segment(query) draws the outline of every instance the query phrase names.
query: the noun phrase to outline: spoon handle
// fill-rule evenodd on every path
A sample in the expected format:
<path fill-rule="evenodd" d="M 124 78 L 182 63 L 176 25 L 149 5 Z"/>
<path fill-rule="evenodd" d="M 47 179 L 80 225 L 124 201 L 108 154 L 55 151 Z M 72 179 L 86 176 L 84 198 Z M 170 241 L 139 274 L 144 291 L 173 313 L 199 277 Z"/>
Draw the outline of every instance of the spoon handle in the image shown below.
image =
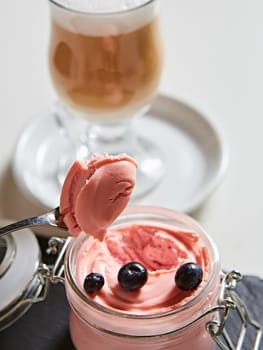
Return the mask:
<path fill-rule="evenodd" d="M 52 212 L 48 213 L 42 215 L 24 219 L 13 223 L 8 225 L 1 228 L 0 229 L 0 237 L 12 232 L 15 231 L 25 228 L 35 226 L 47 226 L 60 227 L 56 222 L 55 214 L 52 210 Z"/>

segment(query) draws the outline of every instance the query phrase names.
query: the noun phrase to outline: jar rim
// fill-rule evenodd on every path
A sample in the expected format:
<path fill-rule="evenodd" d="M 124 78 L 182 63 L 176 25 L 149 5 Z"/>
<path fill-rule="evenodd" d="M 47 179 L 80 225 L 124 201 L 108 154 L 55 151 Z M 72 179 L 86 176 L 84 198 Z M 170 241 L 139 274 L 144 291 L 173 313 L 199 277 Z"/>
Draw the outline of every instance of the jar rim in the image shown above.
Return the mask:
<path fill-rule="evenodd" d="M 121 318 L 138 319 L 153 319 L 171 316 L 179 313 L 198 303 L 203 297 L 209 289 L 217 275 L 220 277 L 220 266 L 218 249 L 212 239 L 204 230 L 196 220 L 185 214 L 176 212 L 175 210 L 155 206 L 133 205 L 127 208 L 121 215 L 114 224 L 117 224 L 119 219 L 125 218 L 127 215 L 136 214 L 144 215 L 148 214 L 157 215 L 164 214 L 168 217 L 170 215 L 177 219 L 188 220 L 186 221 L 193 224 L 201 230 L 203 236 L 207 241 L 211 249 L 213 262 L 210 266 L 209 278 L 207 282 L 200 292 L 184 304 L 174 309 L 171 309 L 166 311 L 149 314 L 142 314 L 126 312 L 111 308 L 98 303 L 91 298 L 80 288 L 72 275 L 70 265 L 71 267 L 72 254 L 74 253 L 74 249 L 79 239 L 84 238 L 85 233 L 72 240 L 67 250 L 65 258 L 65 277 L 69 283 L 70 286 L 78 297 L 83 301 L 95 309 L 104 313 Z"/>

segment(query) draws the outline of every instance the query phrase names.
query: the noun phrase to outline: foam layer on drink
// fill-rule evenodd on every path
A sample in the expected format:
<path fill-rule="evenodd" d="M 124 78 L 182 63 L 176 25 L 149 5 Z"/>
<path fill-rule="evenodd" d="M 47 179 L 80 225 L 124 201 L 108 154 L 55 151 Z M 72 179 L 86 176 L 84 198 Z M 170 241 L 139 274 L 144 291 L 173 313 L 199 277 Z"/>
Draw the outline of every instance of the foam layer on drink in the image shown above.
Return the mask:
<path fill-rule="evenodd" d="M 60 26 L 74 33 L 92 36 L 109 36 L 122 34 L 134 31 L 152 21 L 157 13 L 157 6 L 155 1 L 148 3 L 150 0 L 94 0 L 96 1 L 88 0 L 70 0 L 60 0 L 56 2 L 62 7 L 53 4 L 55 3 L 50 3 L 52 19 Z"/>
<path fill-rule="evenodd" d="M 98 12 L 102 13 L 111 12 L 109 13 L 123 11 L 138 7 L 150 2 L 149 0 L 57 0 L 56 2 L 62 6 L 75 10 L 82 11 Z"/>

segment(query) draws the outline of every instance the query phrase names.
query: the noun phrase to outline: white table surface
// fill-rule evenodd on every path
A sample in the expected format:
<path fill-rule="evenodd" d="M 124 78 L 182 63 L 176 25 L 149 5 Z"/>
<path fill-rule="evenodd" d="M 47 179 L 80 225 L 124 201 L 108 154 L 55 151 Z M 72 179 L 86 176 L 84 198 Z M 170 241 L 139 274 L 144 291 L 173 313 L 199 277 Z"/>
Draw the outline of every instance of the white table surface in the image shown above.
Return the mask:
<path fill-rule="evenodd" d="M 262 106 L 263 86 L 263 23 L 262 19 L 263 5 L 262 0 L 222 0 L 218 1 L 200 0 L 162 0 L 162 19 L 166 50 L 166 64 L 160 91 L 166 93 L 186 102 L 202 111 L 216 122 L 224 133 L 229 145 L 230 155 L 230 165 L 223 182 L 199 211 L 194 215 L 214 239 L 219 248 L 223 266 L 227 269 L 236 269 L 246 274 L 254 274 L 263 276 L 263 260 L 262 256 L 263 238 L 262 222 L 263 204 L 263 161 L 261 153 L 263 149 L 263 110 Z M 0 19 L 0 114 L 1 121 L 0 136 L 0 216 L 15 219 L 40 213 L 41 209 L 28 202 L 17 189 L 11 176 L 10 165 L 18 137 L 34 116 L 47 108 L 55 97 L 49 77 L 47 65 L 47 52 L 49 28 L 48 0 L 36 1 L 7 0 L 1 2 Z"/>

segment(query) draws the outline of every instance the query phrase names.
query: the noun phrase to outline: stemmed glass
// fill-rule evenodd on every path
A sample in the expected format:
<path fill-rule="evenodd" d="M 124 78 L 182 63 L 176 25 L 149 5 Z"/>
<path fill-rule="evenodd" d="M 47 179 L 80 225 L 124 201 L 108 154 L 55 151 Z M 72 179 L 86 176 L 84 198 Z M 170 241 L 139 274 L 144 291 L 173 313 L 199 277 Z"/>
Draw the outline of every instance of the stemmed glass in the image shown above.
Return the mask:
<path fill-rule="evenodd" d="M 163 157 L 151 138 L 149 130 L 143 130 L 139 136 L 137 132 L 140 127 L 140 119 L 148 109 L 157 91 L 161 76 L 163 64 L 163 51 L 159 25 L 158 0 L 49 0 L 51 20 L 49 59 L 51 78 L 60 101 L 53 111 L 58 123 L 63 127 L 69 140 L 68 147 L 60 152 L 60 157 L 57 163 L 57 177 L 61 183 L 71 164 L 76 158 L 89 159 L 93 153 L 100 153 L 107 152 L 111 154 L 116 154 L 124 152 L 134 157 L 138 163 L 138 173 L 135 197 L 140 197 L 153 189 L 160 180 L 164 170 Z"/>

